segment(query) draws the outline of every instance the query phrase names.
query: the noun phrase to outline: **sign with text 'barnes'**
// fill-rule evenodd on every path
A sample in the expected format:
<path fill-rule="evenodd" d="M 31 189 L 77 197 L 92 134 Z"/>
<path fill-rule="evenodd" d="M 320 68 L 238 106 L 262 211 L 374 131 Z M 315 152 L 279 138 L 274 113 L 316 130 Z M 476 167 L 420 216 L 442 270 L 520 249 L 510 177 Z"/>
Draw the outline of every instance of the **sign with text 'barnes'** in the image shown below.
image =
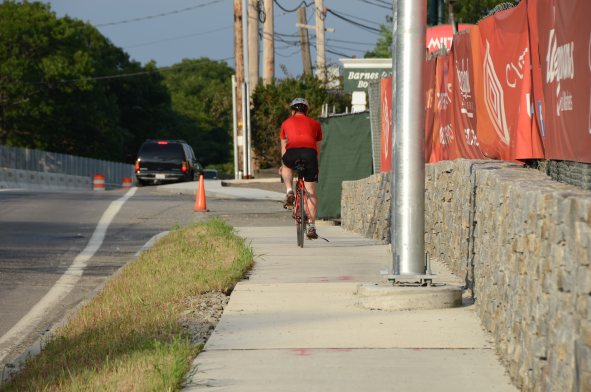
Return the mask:
<path fill-rule="evenodd" d="M 344 69 L 344 88 L 345 92 L 362 91 L 367 91 L 370 82 L 382 80 L 387 78 L 392 75 L 392 67 L 387 68 L 354 68 Z"/>

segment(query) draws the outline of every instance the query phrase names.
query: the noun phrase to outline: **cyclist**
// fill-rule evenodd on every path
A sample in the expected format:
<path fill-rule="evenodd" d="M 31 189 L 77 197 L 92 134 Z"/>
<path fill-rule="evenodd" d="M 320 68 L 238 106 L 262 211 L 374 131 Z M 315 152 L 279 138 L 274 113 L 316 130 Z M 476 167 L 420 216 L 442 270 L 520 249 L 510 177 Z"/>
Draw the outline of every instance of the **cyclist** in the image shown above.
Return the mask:
<path fill-rule="evenodd" d="M 307 163 L 303 174 L 306 191 L 308 195 L 307 200 L 309 215 L 309 224 L 306 235 L 310 239 L 318 238 L 315 226 L 317 203 L 316 187 L 318 180 L 318 166 L 320 150 L 320 143 L 322 139 L 321 123 L 307 116 L 309 105 L 305 98 L 296 98 L 290 103 L 291 116 L 282 123 L 280 133 L 282 162 L 281 175 L 286 186 L 286 199 L 283 207 L 292 210 L 295 199 L 293 188 L 293 170 L 296 161 L 303 160 Z"/>

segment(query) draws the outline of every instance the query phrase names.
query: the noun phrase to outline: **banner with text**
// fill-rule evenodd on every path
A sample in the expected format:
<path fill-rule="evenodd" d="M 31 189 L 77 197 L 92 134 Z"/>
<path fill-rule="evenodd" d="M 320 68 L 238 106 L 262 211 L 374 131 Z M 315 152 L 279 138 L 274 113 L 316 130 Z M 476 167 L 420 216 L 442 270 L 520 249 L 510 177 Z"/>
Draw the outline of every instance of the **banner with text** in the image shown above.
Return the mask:
<path fill-rule="evenodd" d="M 538 73 L 534 71 L 536 87 L 536 108 L 538 113 L 547 158 L 552 159 L 591 162 L 591 24 L 588 19 L 591 15 L 591 1 L 584 0 L 559 1 L 555 0 L 530 0 L 529 14 L 532 31 L 532 40 L 537 40 L 540 64 Z"/>

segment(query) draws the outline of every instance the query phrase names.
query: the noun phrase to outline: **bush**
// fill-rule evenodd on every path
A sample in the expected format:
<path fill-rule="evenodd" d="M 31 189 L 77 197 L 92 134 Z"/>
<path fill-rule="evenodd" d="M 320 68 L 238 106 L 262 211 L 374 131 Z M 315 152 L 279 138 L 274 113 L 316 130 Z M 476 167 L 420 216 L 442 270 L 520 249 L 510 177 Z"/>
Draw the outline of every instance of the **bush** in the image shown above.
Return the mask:
<path fill-rule="evenodd" d="M 304 76 L 298 79 L 290 78 L 279 81 L 275 84 L 257 86 L 252 97 L 254 107 L 251 112 L 251 123 L 252 145 L 261 169 L 278 167 L 281 156 L 279 135 L 282 122 L 290 116 L 289 103 L 296 97 L 305 97 L 310 105 L 310 116 L 316 118 L 320 116 L 323 104 L 328 104 L 330 108 L 335 107 L 338 112 L 344 112 L 346 106 L 350 104 L 350 96 L 345 94 L 332 92 L 326 89 L 318 79 Z"/>

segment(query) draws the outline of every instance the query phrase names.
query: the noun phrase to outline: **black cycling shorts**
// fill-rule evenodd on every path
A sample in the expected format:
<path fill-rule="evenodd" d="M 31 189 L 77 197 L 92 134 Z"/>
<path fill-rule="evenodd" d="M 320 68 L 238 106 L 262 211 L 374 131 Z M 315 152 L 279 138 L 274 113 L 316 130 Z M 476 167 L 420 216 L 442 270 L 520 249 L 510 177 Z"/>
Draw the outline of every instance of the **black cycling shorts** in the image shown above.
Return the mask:
<path fill-rule="evenodd" d="M 306 182 L 318 182 L 318 157 L 315 149 L 307 148 L 290 148 L 292 149 L 287 149 L 282 158 L 283 164 L 294 170 L 295 164 L 299 159 L 305 162 L 305 169 L 303 175 Z"/>

